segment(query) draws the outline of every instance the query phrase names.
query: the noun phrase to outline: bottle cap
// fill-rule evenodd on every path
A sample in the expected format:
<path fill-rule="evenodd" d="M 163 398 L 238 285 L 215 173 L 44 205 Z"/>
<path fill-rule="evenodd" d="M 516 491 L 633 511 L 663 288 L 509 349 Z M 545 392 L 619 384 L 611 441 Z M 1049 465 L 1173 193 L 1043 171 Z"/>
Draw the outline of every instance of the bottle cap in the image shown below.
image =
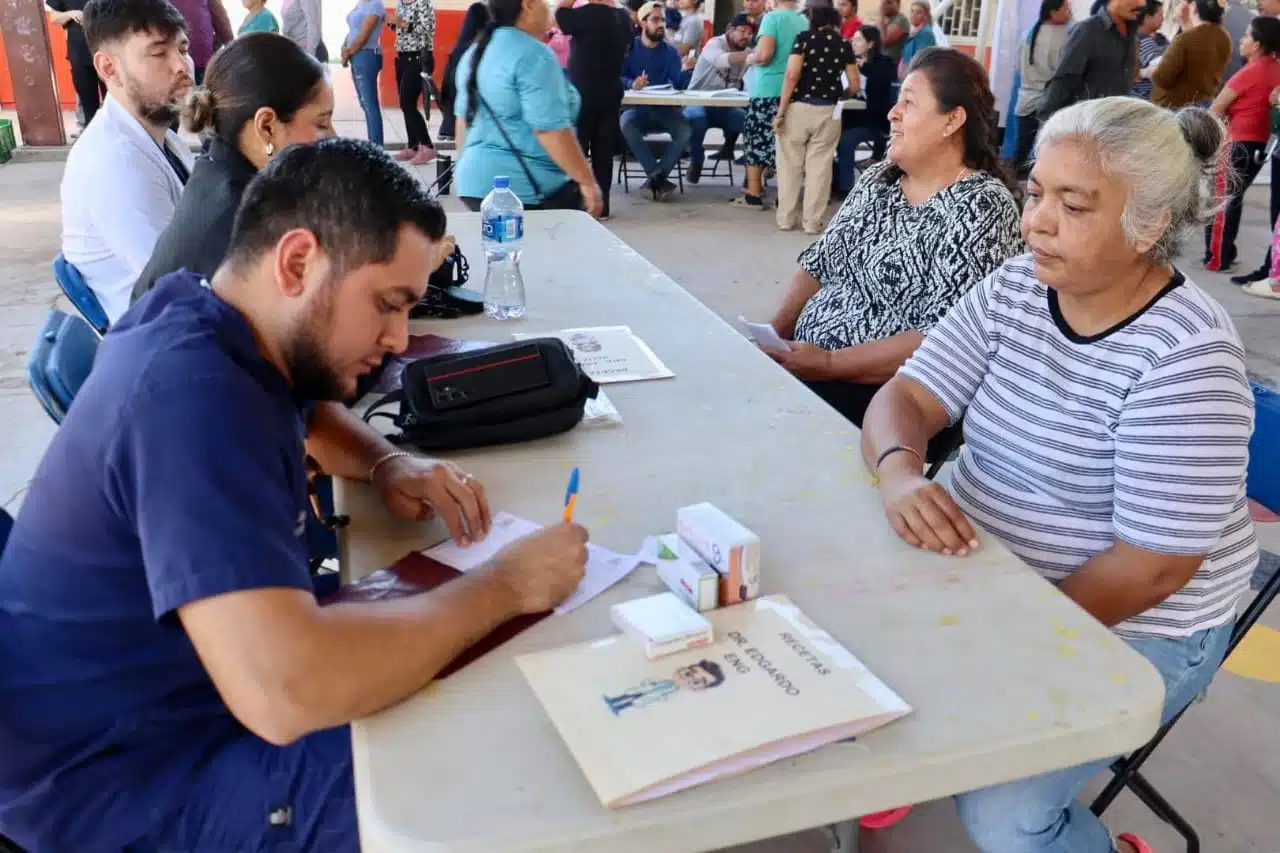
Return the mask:
<path fill-rule="evenodd" d="M 494 189 L 505 189 L 509 187 L 509 176 L 496 176 L 493 182 Z"/>

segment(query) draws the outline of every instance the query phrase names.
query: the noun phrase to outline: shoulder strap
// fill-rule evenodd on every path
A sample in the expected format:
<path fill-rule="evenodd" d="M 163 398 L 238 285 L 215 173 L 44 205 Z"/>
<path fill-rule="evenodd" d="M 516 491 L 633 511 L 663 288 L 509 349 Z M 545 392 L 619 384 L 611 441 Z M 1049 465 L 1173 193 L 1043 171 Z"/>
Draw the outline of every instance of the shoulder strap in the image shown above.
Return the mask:
<path fill-rule="evenodd" d="M 399 388 L 382 396 L 369 406 L 363 418 L 364 422 L 370 422 L 373 418 L 378 416 L 387 417 L 394 417 L 391 413 L 377 411 L 390 404 L 399 402 L 406 398 L 403 388 Z"/>
<path fill-rule="evenodd" d="M 513 143 L 506 131 L 480 92 L 477 84 L 476 95 L 480 105 L 487 113 L 501 134 L 508 148 L 518 161 L 533 189 L 536 198 L 541 202 L 544 198 L 542 190 L 527 164 L 524 157 Z"/>

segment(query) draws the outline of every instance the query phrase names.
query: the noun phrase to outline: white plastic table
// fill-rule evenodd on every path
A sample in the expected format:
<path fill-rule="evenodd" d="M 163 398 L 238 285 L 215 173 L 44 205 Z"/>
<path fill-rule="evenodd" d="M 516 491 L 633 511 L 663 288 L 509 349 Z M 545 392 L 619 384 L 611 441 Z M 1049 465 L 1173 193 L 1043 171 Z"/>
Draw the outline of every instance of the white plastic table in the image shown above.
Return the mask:
<path fill-rule="evenodd" d="M 721 96 L 713 97 L 711 92 L 683 90 L 651 91 L 628 90 L 624 95 L 622 103 L 623 108 L 634 106 L 689 106 L 696 105 L 711 108 L 719 107 L 724 108 L 734 107 L 745 109 L 750 101 L 745 92 L 740 96 Z M 845 110 L 857 110 L 866 108 L 865 100 L 849 99 L 842 101 Z"/>
<path fill-rule="evenodd" d="M 582 467 L 577 516 L 601 545 L 634 552 L 645 535 L 672 530 L 678 506 L 710 500 L 762 536 L 764 592 L 785 592 L 915 708 L 913 715 L 860 739 L 616 812 L 601 806 L 512 660 L 514 655 L 613 634 L 608 605 L 664 589 L 650 566 L 573 614 L 549 618 L 501 648 L 400 705 L 352 725 L 357 801 L 363 853 L 597 853 L 677 853 L 707 850 L 805 829 L 1125 752 L 1145 742 L 1156 729 L 1164 687 L 1147 662 L 988 537 L 976 556 L 958 560 L 913 550 L 891 532 L 859 457 L 856 429 L 646 260 L 582 212 L 528 213 L 523 262 L 530 311 L 523 321 L 500 324 L 483 318 L 421 324 L 419 331 L 502 342 L 514 331 L 538 332 L 576 326 L 629 324 L 677 375 L 672 379 L 607 387 L 626 424 L 611 428 L 581 428 L 547 441 L 453 455 L 484 481 L 494 506 L 546 524 L 557 521 L 570 468 Z M 363 485 L 338 484 L 339 505 L 354 518 L 343 541 L 345 569 L 360 576 L 444 536 L 440 527 L 391 522 Z M 476 213 L 449 217 L 479 287 L 484 275 Z"/>

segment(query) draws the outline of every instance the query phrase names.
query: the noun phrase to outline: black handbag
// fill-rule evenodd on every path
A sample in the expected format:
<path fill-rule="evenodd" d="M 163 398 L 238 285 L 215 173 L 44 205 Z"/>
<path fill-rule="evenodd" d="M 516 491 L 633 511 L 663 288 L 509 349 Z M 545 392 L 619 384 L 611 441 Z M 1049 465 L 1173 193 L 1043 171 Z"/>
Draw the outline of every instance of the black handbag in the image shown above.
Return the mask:
<path fill-rule="evenodd" d="M 530 209 L 551 210 L 586 210 L 586 205 L 579 186 L 571 179 L 549 194 L 544 194 L 542 188 L 529 168 L 523 155 L 513 143 L 503 126 L 485 100 L 477 91 L 477 96 L 479 103 L 489 115 L 501 134 L 508 148 L 518 161 L 538 200 L 537 204 L 526 206 Z"/>
<path fill-rule="evenodd" d="M 366 422 L 378 417 L 390 418 L 400 432 L 387 437 L 393 442 L 431 451 L 484 447 L 532 440 L 566 432 L 582 421 L 587 400 L 596 398 L 599 386 L 583 371 L 564 342 L 556 338 L 540 338 L 465 352 L 443 354 L 411 362 L 405 369 L 401 388 L 378 399 L 365 414 Z M 395 414 L 381 410 L 396 402 L 400 407 Z"/>
<path fill-rule="evenodd" d="M 483 311 L 484 304 L 483 295 L 474 290 L 464 287 L 469 279 L 469 263 L 458 247 L 430 277 L 423 297 L 410 310 L 410 319 L 447 319 L 477 314 Z"/>

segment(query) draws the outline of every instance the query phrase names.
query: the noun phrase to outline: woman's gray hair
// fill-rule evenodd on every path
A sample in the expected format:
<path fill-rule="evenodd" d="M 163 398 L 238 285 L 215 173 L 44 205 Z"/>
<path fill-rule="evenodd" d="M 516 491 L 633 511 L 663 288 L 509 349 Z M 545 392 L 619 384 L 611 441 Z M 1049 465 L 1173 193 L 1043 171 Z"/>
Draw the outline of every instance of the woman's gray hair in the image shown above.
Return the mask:
<path fill-rule="evenodd" d="M 1221 155 L 1227 132 L 1220 119 L 1203 108 L 1184 108 L 1174 113 L 1132 97 L 1108 97 L 1079 103 L 1055 113 L 1042 127 L 1036 139 L 1036 152 L 1057 141 L 1085 140 L 1092 145 L 1105 175 L 1123 181 L 1129 192 L 1121 223 L 1129 243 L 1155 241 L 1147 256 L 1155 263 L 1170 263 L 1178 256 L 1180 237 L 1190 227 L 1207 222 L 1222 205 L 1226 193 L 1214 188 L 1228 183 L 1218 181 L 1220 170 L 1230 168 Z"/>

